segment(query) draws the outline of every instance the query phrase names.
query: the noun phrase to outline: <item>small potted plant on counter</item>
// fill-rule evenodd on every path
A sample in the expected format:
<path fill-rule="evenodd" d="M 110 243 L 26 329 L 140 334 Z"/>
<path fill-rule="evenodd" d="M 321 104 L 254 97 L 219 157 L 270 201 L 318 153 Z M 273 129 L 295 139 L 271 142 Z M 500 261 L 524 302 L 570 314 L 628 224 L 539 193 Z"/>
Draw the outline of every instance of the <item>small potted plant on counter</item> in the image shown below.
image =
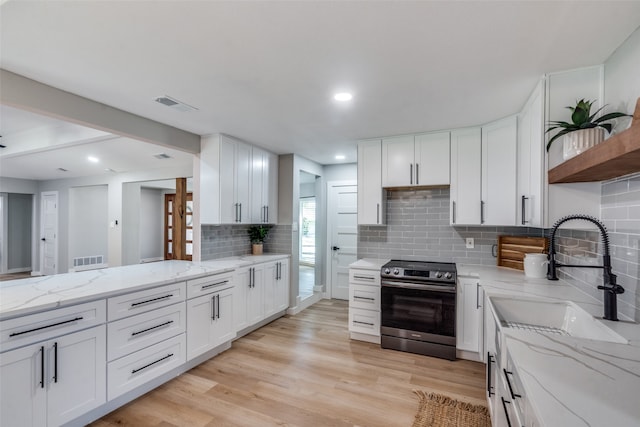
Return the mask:
<path fill-rule="evenodd" d="M 548 133 L 556 129 L 562 129 L 549 140 L 546 148 L 548 152 L 552 143 L 557 139 L 564 136 L 563 147 L 563 159 L 567 160 L 583 152 L 604 140 L 604 130 L 610 133 L 612 129 L 612 123 L 603 123 L 619 117 L 631 117 L 626 113 L 616 112 L 605 114 L 597 118 L 594 117 L 606 107 L 604 106 L 599 109 L 592 114 L 590 112 L 591 108 L 595 101 L 582 99 L 577 102 L 575 107 L 568 106 L 567 109 L 571 110 L 571 123 L 563 121 L 553 121 L 549 122 L 550 127 L 545 131 Z"/>
<path fill-rule="evenodd" d="M 248 232 L 252 245 L 252 255 L 261 255 L 263 252 L 263 243 L 269 232 L 271 226 L 259 225 L 252 225 L 248 227 Z"/>

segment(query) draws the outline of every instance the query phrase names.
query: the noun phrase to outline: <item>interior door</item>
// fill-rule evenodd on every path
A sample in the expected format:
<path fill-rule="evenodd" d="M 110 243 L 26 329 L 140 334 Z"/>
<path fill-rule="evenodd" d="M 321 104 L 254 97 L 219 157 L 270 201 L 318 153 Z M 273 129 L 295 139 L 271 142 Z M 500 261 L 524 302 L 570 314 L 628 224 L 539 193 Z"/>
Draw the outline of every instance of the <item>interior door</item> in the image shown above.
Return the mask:
<path fill-rule="evenodd" d="M 351 183 L 347 184 L 333 184 L 329 183 L 328 211 L 329 241 L 331 274 L 327 277 L 331 277 L 331 298 L 349 300 L 349 265 L 357 260 L 357 185 Z"/>
<path fill-rule="evenodd" d="M 164 213 L 164 255 L 166 260 L 172 260 L 174 251 L 173 246 L 174 242 L 173 235 L 173 208 L 175 205 L 176 194 L 165 194 Z M 185 260 L 191 261 L 193 253 L 193 193 L 187 193 L 187 201 L 185 214 L 186 220 L 186 234 L 185 247 L 183 252 L 185 255 Z"/>
<path fill-rule="evenodd" d="M 51 275 L 56 274 L 58 257 L 57 250 L 58 214 L 57 204 L 58 204 L 58 192 L 43 192 L 41 195 L 41 271 L 43 275 Z"/>

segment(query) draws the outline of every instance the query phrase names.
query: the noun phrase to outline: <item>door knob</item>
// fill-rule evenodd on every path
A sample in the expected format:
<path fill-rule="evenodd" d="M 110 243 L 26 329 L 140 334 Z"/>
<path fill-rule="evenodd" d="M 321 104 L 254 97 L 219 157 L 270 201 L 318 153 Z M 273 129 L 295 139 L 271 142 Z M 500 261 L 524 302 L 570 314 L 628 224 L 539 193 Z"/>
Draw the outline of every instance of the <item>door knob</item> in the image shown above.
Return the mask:
<path fill-rule="evenodd" d="M 44 238 L 41 238 L 41 241 L 44 241 L 42 242 L 46 241 L 46 238 L 42 237 Z"/>
<path fill-rule="evenodd" d="M 336 251 L 340 249 L 339 247 L 335 246 L 333 246 L 332 249 L 334 251 Z"/>

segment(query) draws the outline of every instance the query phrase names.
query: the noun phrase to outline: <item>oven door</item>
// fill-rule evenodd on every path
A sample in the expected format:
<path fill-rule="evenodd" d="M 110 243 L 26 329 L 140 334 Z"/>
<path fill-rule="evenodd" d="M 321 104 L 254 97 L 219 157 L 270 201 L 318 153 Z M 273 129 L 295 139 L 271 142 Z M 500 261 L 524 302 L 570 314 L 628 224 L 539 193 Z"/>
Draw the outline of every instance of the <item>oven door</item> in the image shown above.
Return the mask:
<path fill-rule="evenodd" d="M 419 284 L 391 281 L 381 281 L 381 330 L 383 334 L 412 338 L 411 332 L 415 332 L 415 339 L 455 345 L 456 297 L 456 290 L 454 286 Z"/>

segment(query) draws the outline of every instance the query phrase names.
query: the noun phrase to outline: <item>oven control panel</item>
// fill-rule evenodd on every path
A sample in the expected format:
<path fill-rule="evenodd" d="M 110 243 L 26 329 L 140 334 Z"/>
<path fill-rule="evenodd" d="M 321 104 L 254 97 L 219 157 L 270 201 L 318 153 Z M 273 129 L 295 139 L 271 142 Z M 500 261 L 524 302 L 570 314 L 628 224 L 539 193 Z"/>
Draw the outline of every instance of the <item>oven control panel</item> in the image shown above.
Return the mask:
<path fill-rule="evenodd" d="M 455 283 L 456 279 L 456 273 L 455 264 L 445 263 L 437 263 L 410 261 L 392 261 L 382 267 L 381 274 L 382 278 L 391 278 L 399 280 L 412 281 L 434 281 L 446 283 Z"/>

